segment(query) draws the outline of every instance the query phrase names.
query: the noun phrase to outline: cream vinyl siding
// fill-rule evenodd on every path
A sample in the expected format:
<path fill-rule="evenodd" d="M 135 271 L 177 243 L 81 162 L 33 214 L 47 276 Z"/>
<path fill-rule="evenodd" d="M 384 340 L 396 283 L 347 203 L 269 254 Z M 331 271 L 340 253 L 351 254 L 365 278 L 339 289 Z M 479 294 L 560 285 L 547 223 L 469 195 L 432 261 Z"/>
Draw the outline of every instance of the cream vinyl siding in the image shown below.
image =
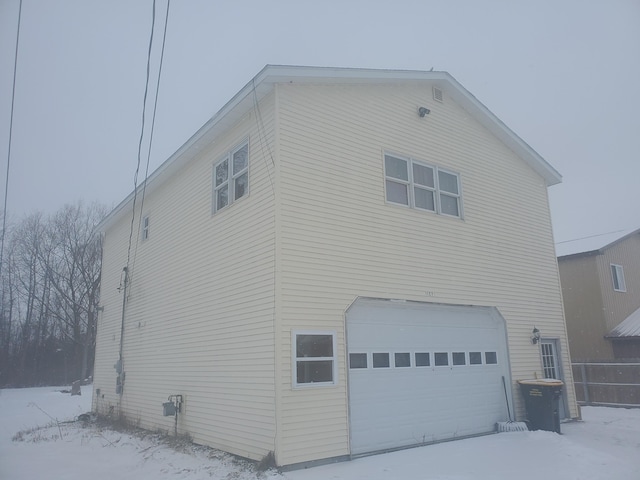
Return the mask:
<path fill-rule="evenodd" d="M 545 181 L 445 95 L 443 104 L 431 101 L 431 85 L 278 86 L 280 165 L 280 263 L 282 300 L 281 367 L 278 386 L 282 389 L 281 464 L 348 454 L 348 408 L 343 313 L 358 296 L 395 298 L 453 304 L 496 306 L 507 321 L 513 381 L 543 375 L 538 347 L 530 343 L 531 330 L 536 325 L 546 338 L 559 338 L 572 416 L 577 416 L 575 404 Z M 385 151 L 409 156 L 460 173 L 464 219 L 446 217 L 385 203 L 383 157 Z M 337 329 L 339 377 L 336 386 L 294 390 L 291 386 L 291 329 Z M 431 108 L 431 114 L 421 119 L 416 112 L 419 105 Z M 523 415 L 520 393 L 516 392 L 518 418 Z"/>
<path fill-rule="evenodd" d="M 126 263 L 126 255 L 129 226 L 122 222 L 103 236 L 103 255 L 101 275 L 100 303 L 103 308 L 99 313 L 97 323 L 96 349 L 94 369 L 93 396 L 93 409 L 101 414 L 118 413 L 118 396 L 115 392 L 116 380 L 117 375 L 114 366 L 119 357 L 120 327 L 122 296 L 118 290 L 122 278 L 122 269 Z"/>
<path fill-rule="evenodd" d="M 183 394 L 183 411 L 179 416 L 178 433 L 191 435 L 194 442 L 209 445 L 247 458 L 260 459 L 275 448 L 274 323 L 275 295 L 275 255 L 273 163 L 265 143 L 274 141 L 272 95 L 261 104 L 261 123 L 251 112 L 212 145 L 204 145 L 195 158 L 145 198 L 143 212 L 149 215 L 154 230 L 148 241 L 135 243 L 131 253 L 131 290 L 126 308 L 124 342 L 124 370 L 126 374 L 121 412 L 129 421 L 146 428 L 173 431 L 174 417 L 162 417 L 162 405 L 170 394 Z M 117 403 L 114 365 L 118 358 L 122 296 L 117 290 L 125 263 L 131 216 L 126 214 L 106 232 L 103 262 L 102 303 L 104 307 L 99 326 L 94 387 L 105 393 L 105 398 L 97 397 L 97 410 L 104 412 Z M 212 167 L 222 156 L 245 140 L 249 140 L 249 193 L 223 210 L 212 215 Z"/>

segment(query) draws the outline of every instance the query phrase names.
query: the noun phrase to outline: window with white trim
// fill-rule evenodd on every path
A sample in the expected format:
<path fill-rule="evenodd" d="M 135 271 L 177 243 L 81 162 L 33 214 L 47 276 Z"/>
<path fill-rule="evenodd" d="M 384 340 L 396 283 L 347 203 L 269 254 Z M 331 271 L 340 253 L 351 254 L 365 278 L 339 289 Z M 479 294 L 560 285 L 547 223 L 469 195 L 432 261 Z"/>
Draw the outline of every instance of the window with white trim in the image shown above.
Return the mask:
<path fill-rule="evenodd" d="M 389 154 L 384 155 L 386 200 L 391 203 L 404 205 L 417 209 L 430 211 L 440 214 L 462 218 L 460 178 L 457 173 L 407 157 Z"/>
<path fill-rule="evenodd" d="M 292 335 L 294 364 L 293 387 L 332 385 L 336 384 L 337 372 L 336 367 L 337 363 L 336 350 L 336 332 L 294 331 Z"/>
<path fill-rule="evenodd" d="M 621 265 L 611 264 L 611 271 L 612 275 L 613 287 L 614 291 L 622 292 L 626 292 L 626 285 L 625 281 L 623 268 Z"/>
<path fill-rule="evenodd" d="M 142 233 L 141 231 L 142 239 L 143 241 L 148 240 L 149 236 L 149 216 L 147 215 L 143 217 L 142 224 Z"/>
<path fill-rule="evenodd" d="M 248 193 L 248 163 L 249 159 L 248 150 L 248 141 L 240 146 L 232 150 L 214 165 L 213 178 L 214 191 L 213 192 L 213 213 L 215 213 L 231 204 Z"/>

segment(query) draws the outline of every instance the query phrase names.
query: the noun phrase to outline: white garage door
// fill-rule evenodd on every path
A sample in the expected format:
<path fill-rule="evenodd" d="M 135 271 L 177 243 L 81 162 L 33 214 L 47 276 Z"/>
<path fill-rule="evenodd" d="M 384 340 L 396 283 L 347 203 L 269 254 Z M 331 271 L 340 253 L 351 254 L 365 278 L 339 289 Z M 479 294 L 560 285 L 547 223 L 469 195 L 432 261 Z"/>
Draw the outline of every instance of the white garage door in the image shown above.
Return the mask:
<path fill-rule="evenodd" d="M 510 373 L 504 320 L 494 308 L 453 306 L 374 299 L 359 299 L 349 310 L 346 317 L 349 364 L 349 393 L 351 449 L 352 455 L 422 444 L 495 431 L 495 422 L 507 420 L 507 410 L 502 381 L 503 375 L 510 386 Z"/>

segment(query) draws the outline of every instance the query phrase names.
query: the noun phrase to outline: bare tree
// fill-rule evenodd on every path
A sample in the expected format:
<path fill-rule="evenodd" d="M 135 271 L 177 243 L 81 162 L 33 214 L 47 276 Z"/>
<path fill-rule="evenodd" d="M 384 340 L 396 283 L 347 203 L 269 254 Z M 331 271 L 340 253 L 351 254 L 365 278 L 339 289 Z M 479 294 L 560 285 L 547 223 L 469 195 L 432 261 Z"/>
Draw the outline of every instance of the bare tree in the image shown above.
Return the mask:
<path fill-rule="evenodd" d="M 52 257 L 48 259 L 47 275 L 59 299 L 58 306 L 54 313 L 59 324 L 61 333 L 71 342 L 72 360 L 77 369 L 75 376 L 81 379 L 89 376 L 95 347 L 95 326 L 99 295 L 102 242 L 101 236 L 95 232 L 95 227 L 105 214 L 105 208 L 95 205 L 85 208 L 81 203 L 73 206 L 67 205 L 52 217 L 50 232 L 52 242 L 55 246 Z"/>
<path fill-rule="evenodd" d="M 30 215 L 10 228 L 1 272 L 0 343 L 2 350 L 0 357 L 0 384 L 30 385 L 84 379 L 91 375 L 95 345 L 96 316 L 99 297 L 102 239 L 95 231 L 96 224 L 105 216 L 106 209 L 98 205 L 85 206 L 80 203 L 66 206 L 46 218 L 41 212 Z"/>

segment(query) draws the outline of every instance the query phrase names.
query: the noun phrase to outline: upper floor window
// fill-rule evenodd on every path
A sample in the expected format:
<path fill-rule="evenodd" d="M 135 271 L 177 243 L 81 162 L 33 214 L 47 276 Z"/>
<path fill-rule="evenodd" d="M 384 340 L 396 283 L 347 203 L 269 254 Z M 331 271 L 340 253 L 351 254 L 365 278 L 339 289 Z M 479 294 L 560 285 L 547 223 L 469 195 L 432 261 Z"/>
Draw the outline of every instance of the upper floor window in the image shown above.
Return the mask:
<path fill-rule="evenodd" d="M 142 240 L 144 241 L 148 239 L 149 237 L 149 217 L 148 215 L 143 217 L 142 224 Z"/>
<path fill-rule="evenodd" d="M 613 283 L 613 287 L 615 291 L 626 292 L 626 285 L 625 283 L 623 267 L 619 265 L 611 264 L 611 270 Z"/>
<path fill-rule="evenodd" d="M 385 176 L 386 198 L 388 202 L 405 205 L 413 208 L 431 211 L 440 214 L 461 218 L 461 197 L 460 180 L 458 174 L 414 159 L 401 157 L 395 155 L 385 154 Z"/>
<path fill-rule="evenodd" d="M 248 142 L 245 143 L 231 151 L 221 159 L 214 166 L 214 173 L 213 212 L 215 213 L 242 197 L 248 193 Z"/>

